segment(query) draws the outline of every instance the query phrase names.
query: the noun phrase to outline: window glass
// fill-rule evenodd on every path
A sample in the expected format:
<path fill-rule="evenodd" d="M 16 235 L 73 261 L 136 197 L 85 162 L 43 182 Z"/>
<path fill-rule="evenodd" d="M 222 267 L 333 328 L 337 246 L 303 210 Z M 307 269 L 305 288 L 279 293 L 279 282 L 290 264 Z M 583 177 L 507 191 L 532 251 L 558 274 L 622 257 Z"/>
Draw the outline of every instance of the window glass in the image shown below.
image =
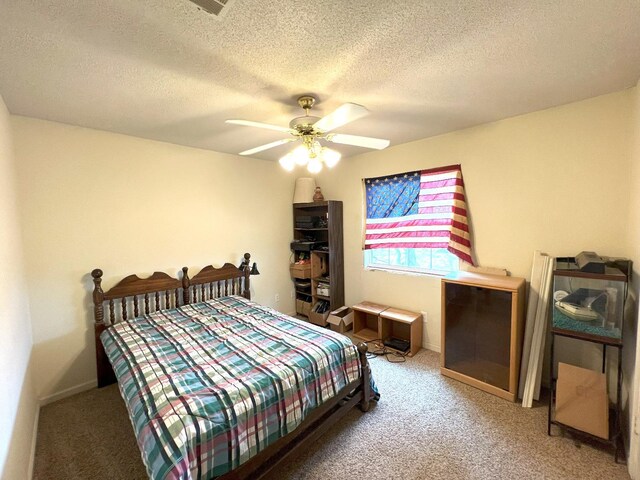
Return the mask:
<path fill-rule="evenodd" d="M 364 251 L 364 266 L 370 268 L 375 268 L 401 271 L 425 273 L 439 274 L 444 275 L 458 270 L 459 266 L 459 259 L 444 248 L 433 249 L 427 248 L 379 248 L 375 249 L 369 249 Z"/>

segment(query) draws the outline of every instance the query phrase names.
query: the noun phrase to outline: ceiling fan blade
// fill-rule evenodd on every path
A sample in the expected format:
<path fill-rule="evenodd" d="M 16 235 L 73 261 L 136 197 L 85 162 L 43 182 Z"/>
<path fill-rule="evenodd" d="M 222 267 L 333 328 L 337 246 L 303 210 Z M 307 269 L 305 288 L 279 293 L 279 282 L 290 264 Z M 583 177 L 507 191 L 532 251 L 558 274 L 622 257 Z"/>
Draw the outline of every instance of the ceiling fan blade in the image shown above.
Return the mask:
<path fill-rule="evenodd" d="M 342 134 L 332 134 L 327 136 L 327 140 L 331 142 L 368 148 L 373 149 L 381 150 L 389 146 L 390 142 L 389 140 L 370 137 L 352 135 Z"/>
<path fill-rule="evenodd" d="M 328 132 L 346 124 L 368 115 L 369 111 L 364 107 L 360 105 L 352 103 L 345 103 L 329 114 L 320 119 L 314 124 L 314 128 L 323 132 Z"/>
<path fill-rule="evenodd" d="M 286 133 L 291 133 L 293 132 L 290 128 L 286 127 L 282 127 L 274 125 L 258 122 L 243 120 L 230 119 L 232 120 L 226 120 L 226 123 L 235 124 L 245 126 L 261 128 L 266 129 L 273 130 Z"/>
<path fill-rule="evenodd" d="M 289 139 L 284 139 L 276 141 L 244 151 L 238 154 L 243 156 L 250 155 L 281 145 L 287 143 L 297 140 L 294 137 Z"/>

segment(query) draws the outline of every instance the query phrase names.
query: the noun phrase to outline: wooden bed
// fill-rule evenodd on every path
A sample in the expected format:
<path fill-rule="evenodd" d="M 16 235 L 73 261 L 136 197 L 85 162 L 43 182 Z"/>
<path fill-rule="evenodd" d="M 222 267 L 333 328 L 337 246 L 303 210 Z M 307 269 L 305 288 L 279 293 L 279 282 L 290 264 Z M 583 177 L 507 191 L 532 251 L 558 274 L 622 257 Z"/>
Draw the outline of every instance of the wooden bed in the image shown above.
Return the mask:
<path fill-rule="evenodd" d="M 157 272 L 147 278 L 140 278 L 135 275 L 128 276 L 106 292 L 101 287 L 103 272 L 98 268 L 91 272 L 94 284 L 93 295 L 98 386 L 102 387 L 117 382 L 100 337 L 101 333 L 119 322 L 125 322 L 140 315 L 230 295 L 240 295 L 250 301 L 250 255 L 246 252 L 243 271 L 228 262 L 220 268 L 207 266 L 191 279 L 187 267 L 182 268 L 181 278 L 173 278 L 165 273 Z M 303 446 L 309 445 L 354 407 L 358 406 L 364 412 L 368 411 L 372 395 L 366 345 L 360 343 L 357 347 L 361 365 L 360 378 L 344 387 L 337 395 L 313 410 L 298 428 L 273 443 L 237 468 L 218 478 L 225 479 L 260 478 Z"/>

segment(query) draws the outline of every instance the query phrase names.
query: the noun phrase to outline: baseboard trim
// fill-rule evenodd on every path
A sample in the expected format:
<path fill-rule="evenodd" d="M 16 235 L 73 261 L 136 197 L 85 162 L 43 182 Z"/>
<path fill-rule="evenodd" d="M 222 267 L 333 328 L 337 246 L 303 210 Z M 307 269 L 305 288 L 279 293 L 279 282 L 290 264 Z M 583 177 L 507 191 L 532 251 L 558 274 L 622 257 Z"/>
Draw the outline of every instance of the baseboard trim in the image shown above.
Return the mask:
<path fill-rule="evenodd" d="M 27 474 L 27 478 L 30 480 L 33 478 L 33 474 L 34 470 L 36 449 L 38 429 L 40 409 L 40 405 L 37 405 L 35 414 L 34 418 L 34 422 L 32 430 L 32 437 L 28 469 Z"/>
<path fill-rule="evenodd" d="M 638 455 L 637 453 L 638 449 L 634 442 L 640 441 L 640 435 L 635 433 L 636 430 L 633 426 L 637 420 L 633 417 L 631 421 L 632 426 L 625 427 L 626 423 L 623 421 L 623 438 L 629 442 L 622 442 L 625 447 L 625 452 L 628 468 L 628 472 L 632 480 L 640 480 L 640 466 L 638 460 Z M 627 432 L 627 427 L 630 432 Z"/>
<path fill-rule="evenodd" d="M 40 399 L 40 405 L 41 407 L 54 402 L 68 397 L 97 387 L 97 380 L 93 380 L 88 382 L 74 386 L 53 394 L 47 396 Z"/>
<path fill-rule="evenodd" d="M 425 343 L 423 343 L 423 348 L 439 353 L 441 353 L 441 348 L 439 344 Z"/>

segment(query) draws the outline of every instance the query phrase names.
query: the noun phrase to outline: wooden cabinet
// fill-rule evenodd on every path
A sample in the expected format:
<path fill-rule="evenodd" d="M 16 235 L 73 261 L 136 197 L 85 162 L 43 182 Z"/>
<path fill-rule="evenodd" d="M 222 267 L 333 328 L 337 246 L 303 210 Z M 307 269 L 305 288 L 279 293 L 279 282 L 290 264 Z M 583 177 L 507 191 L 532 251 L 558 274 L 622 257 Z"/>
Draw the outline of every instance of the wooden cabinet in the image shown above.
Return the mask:
<path fill-rule="evenodd" d="M 294 278 L 296 295 L 297 313 L 308 316 L 309 312 L 302 311 L 307 303 L 313 313 L 313 306 L 320 302 L 328 302 L 327 313 L 344 305 L 344 289 L 343 214 L 342 202 L 330 200 L 321 202 L 293 204 L 294 240 L 292 247 L 296 261 L 302 256 L 308 258 L 310 267 L 308 278 Z M 326 316 L 324 321 L 313 315 L 314 323 L 326 325 Z"/>
<path fill-rule="evenodd" d="M 420 313 L 394 308 L 389 308 L 380 313 L 380 337 L 384 343 L 387 339 L 394 338 L 404 340 L 409 342 L 409 349 L 408 356 L 413 356 L 420 350 L 422 343 L 422 329 L 423 325 L 422 320 L 422 316 Z"/>
<path fill-rule="evenodd" d="M 382 340 L 380 329 L 380 314 L 385 310 L 389 308 L 387 305 L 382 305 L 371 302 L 365 301 L 351 307 L 354 311 L 353 328 L 353 333 L 354 337 L 364 340 L 366 342 Z"/>
<path fill-rule="evenodd" d="M 381 343 L 386 348 L 411 357 L 420 350 L 422 343 L 422 317 L 420 313 L 399 309 L 366 301 L 353 305 L 353 336 L 368 342 Z M 386 342 L 393 339 L 408 341 L 408 351 L 397 350 Z"/>
<path fill-rule="evenodd" d="M 517 397 L 519 371 L 524 328 L 525 282 L 522 278 L 460 272 L 446 277 L 442 281 L 442 336 L 441 373 L 511 401 L 515 401 Z"/>

